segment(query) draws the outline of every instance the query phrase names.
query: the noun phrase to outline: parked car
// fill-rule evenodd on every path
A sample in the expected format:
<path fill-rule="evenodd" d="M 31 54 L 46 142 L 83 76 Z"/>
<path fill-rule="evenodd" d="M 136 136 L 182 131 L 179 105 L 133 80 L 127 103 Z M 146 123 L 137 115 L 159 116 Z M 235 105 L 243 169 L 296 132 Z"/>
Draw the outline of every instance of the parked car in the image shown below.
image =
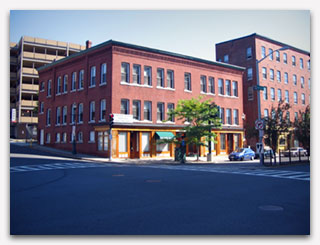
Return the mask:
<path fill-rule="evenodd" d="M 272 149 L 268 147 L 266 148 L 264 148 L 264 157 L 265 159 L 267 158 L 271 158 L 269 157 L 273 158 L 274 157 L 274 153 Z M 259 153 L 255 153 L 255 159 L 259 159 Z"/>
<path fill-rule="evenodd" d="M 291 150 L 289 151 L 290 150 L 284 151 L 283 150 L 283 154 L 285 157 L 289 157 L 290 152 L 291 154 L 291 156 L 295 157 L 299 156 L 299 152 L 300 152 L 300 156 L 307 156 L 307 150 L 306 150 L 301 147 L 293 147 L 289 149 Z"/>
<path fill-rule="evenodd" d="M 235 160 L 253 160 L 255 156 L 255 153 L 252 149 L 248 148 L 240 148 L 236 150 L 229 154 L 229 159 L 230 161 Z"/>

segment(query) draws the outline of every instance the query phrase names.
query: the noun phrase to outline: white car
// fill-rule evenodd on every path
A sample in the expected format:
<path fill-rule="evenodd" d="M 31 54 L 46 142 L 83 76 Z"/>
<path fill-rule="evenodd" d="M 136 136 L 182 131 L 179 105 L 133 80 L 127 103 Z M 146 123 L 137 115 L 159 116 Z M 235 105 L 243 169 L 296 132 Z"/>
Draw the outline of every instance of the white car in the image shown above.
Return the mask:
<path fill-rule="evenodd" d="M 291 156 L 295 157 L 299 156 L 299 152 L 300 152 L 300 156 L 307 156 L 307 150 L 306 150 L 301 147 L 294 147 L 290 148 L 290 152 L 289 150 L 283 152 L 284 156 L 287 157 L 289 156 L 289 151 L 291 154 Z"/>

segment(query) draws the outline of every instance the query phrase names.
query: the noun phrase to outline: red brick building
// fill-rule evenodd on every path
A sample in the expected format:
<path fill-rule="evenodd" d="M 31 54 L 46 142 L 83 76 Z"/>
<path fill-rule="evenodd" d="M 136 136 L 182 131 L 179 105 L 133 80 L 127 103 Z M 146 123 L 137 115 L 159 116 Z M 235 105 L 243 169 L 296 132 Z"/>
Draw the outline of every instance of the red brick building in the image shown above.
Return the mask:
<path fill-rule="evenodd" d="M 271 114 L 271 106 L 277 107 L 278 101 L 283 100 L 292 106 L 289 112 L 290 120 L 293 122 L 298 115 L 299 111 L 305 111 L 306 106 L 310 104 L 310 81 L 311 77 L 310 70 L 310 53 L 257 34 L 247 36 L 216 44 L 216 60 L 245 67 L 246 67 L 243 79 L 243 95 L 244 111 L 248 127 L 254 127 L 254 123 L 258 116 L 258 108 L 257 95 L 258 91 L 253 88 L 257 85 L 256 60 L 260 60 L 272 53 L 271 55 L 259 63 L 259 76 L 260 86 L 265 86 L 264 91 L 260 91 L 261 105 L 261 118 Z M 290 146 L 298 146 L 299 142 L 293 138 L 281 137 L 279 143 L 281 150 Z M 256 142 L 256 138 L 250 138 L 246 134 L 247 143 L 253 147 Z M 281 47 L 287 47 L 288 49 L 281 51 Z"/>
<path fill-rule="evenodd" d="M 164 137 L 175 134 L 183 129 L 184 124 L 174 119 L 164 122 L 167 118 L 167 111 L 174 108 L 180 99 L 189 99 L 202 95 L 206 98 L 210 98 L 221 107 L 221 115 L 223 122 L 223 128 L 217 131 L 217 142 L 212 149 L 214 154 L 226 154 L 236 148 L 242 146 L 243 136 L 243 129 L 242 76 L 244 68 L 238 66 L 205 60 L 155 49 L 110 40 L 38 69 L 42 88 L 39 93 L 39 140 L 40 144 L 71 151 L 74 134 L 77 142 L 77 152 L 105 156 L 109 156 L 109 114 L 113 113 L 115 117 L 112 133 L 112 157 L 120 158 L 166 157 L 174 155 L 173 146 L 165 144 L 159 145 L 155 144 L 158 139 Z M 191 145 L 187 147 L 188 152 L 195 151 Z M 206 149 L 202 147 L 200 154 L 205 155 Z"/>

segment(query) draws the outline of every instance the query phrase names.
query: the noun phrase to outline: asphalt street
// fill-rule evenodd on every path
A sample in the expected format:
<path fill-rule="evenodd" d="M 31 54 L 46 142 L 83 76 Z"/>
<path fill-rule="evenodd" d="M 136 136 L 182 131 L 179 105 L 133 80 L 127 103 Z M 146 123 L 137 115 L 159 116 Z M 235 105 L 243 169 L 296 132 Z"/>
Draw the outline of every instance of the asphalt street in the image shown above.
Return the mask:
<path fill-rule="evenodd" d="M 310 234 L 310 196 L 309 165 L 289 166 L 273 169 L 254 169 L 243 166 L 238 168 L 227 166 L 170 166 L 159 163 L 146 166 L 86 162 L 62 157 L 53 154 L 11 144 L 10 175 L 10 234 L 15 235 L 170 235 L 305 235 Z"/>

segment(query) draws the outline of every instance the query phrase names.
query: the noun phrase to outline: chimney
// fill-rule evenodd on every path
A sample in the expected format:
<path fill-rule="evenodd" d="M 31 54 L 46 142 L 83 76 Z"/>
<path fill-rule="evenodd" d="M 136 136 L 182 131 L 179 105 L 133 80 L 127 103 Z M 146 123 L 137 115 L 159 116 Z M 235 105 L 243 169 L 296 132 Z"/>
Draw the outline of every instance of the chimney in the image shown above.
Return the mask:
<path fill-rule="evenodd" d="M 91 48 L 92 44 L 92 41 L 88 40 L 86 42 L 86 49 L 87 49 Z"/>

